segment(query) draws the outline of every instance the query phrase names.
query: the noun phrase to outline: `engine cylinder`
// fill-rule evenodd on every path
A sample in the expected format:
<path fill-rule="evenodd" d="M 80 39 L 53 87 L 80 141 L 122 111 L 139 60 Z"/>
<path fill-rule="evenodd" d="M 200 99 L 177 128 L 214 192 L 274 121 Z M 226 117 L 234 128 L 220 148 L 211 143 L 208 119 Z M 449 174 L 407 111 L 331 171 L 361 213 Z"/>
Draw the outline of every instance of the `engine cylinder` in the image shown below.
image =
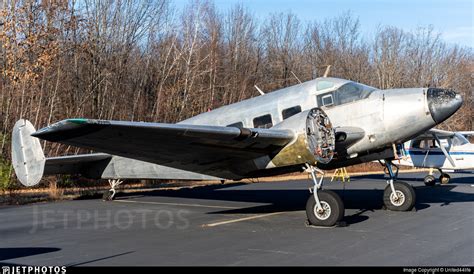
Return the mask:
<path fill-rule="evenodd" d="M 326 164 L 330 162 L 334 156 L 335 144 L 335 132 L 329 118 L 324 111 L 318 108 L 313 108 L 293 116 L 274 126 L 275 129 L 290 129 L 294 131 L 296 135 L 295 140 L 290 143 L 283 149 L 273 157 L 272 162 L 276 167 L 295 165 L 307 163 L 313 165 L 319 163 Z"/>
<path fill-rule="evenodd" d="M 329 118 L 322 110 L 318 108 L 314 108 L 309 111 L 306 121 L 306 136 L 308 144 L 308 149 L 312 152 L 314 156 L 316 161 L 324 164 L 329 163 L 332 159 L 334 155 L 335 145 L 335 133 Z"/>

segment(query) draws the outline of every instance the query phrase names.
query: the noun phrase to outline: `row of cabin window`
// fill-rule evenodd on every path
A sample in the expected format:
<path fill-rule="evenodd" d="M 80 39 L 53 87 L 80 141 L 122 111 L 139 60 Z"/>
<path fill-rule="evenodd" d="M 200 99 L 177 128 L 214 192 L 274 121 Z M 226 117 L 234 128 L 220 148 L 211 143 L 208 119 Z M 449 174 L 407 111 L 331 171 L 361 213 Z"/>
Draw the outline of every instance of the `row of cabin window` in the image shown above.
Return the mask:
<path fill-rule="evenodd" d="M 266 115 L 260 116 L 253 119 L 253 122 L 254 128 L 270 128 L 273 126 L 271 114 L 267 114 Z M 301 107 L 299 106 L 293 106 L 295 107 L 288 108 L 283 110 L 282 113 L 283 120 L 284 120 L 296 114 L 301 112 Z M 242 122 L 239 122 L 228 125 L 228 127 L 236 127 L 240 128 L 244 127 Z"/>

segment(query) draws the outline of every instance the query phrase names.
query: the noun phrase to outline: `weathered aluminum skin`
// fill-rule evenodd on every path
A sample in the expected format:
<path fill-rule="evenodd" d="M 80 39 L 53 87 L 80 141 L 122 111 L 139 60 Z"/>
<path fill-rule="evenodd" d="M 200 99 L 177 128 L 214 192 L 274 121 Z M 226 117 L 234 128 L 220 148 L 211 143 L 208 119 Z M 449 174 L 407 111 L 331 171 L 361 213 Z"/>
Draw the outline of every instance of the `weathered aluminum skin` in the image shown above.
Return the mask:
<path fill-rule="evenodd" d="M 194 180 L 221 180 L 221 178 L 216 177 L 169 167 L 138 160 L 102 153 L 96 153 L 92 154 L 86 154 L 46 158 L 44 171 L 44 175 L 63 174 L 80 174 L 88 178 L 101 179 L 115 179 L 119 178 L 136 179 L 171 179 Z"/>
<path fill-rule="evenodd" d="M 280 174 L 300 170 L 302 162 L 298 159 L 298 155 L 303 157 L 303 150 L 307 145 L 301 134 L 289 134 L 289 130 L 294 132 L 295 128 L 285 126 L 291 118 L 283 121 L 282 110 L 299 105 L 303 113 L 318 106 L 318 95 L 333 92 L 336 96 L 338 88 L 352 81 L 335 78 L 320 78 L 229 105 L 201 114 L 176 124 L 142 123 L 119 121 L 99 121 L 83 119 L 65 120 L 37 132 L 33 135 L 51 141 L 59 141 L 66 144 L 75 145 L 125 157 L 117 161 L 116 165 L 129 171 L 120 174 L 114 164 L 103 171 L 103 176 L 134 176 L 140 173 L 150 173 L 158 172 L 155 166 L 144 166 L 139 160 L 209 175 L 213 177 L 234 178 L 254 177 Z M 451 116 L 462 105 L 462 98 L 451 91 L 420 88 L 373 90 L 363 99 L 329 107 L 321 107 L 327 114 L 337 133 L 347 131 L 348 140 L 336 143 L 337 157 L 327 164 L 319 162 L 321 168 L 332 168 L 370 161 L 378 157 L 389 158 L 392 145 L 402 143 L 420 134 Z M 223 156 L 222 144 L 234 148 L 250 148 L 255 140 L 258 149 L 263 148 L 258 139 L 249 138 L 243 133 L 249 133 L 253 136 L 266 136 L 262 144 L 267 146 L 277 144 L 272 151 L 256 153 L 249 150 L 234 150 L 233 154 L 238 154 L 244 160 L 236 162 L 229 153 L 230 160 L 226 162 L 216 159 Z M 270 130 L 262 129 L 253 129 L 253 118 L 271 113 L 273 126 Z M 176 141 L 173 148 L 183 154 L 183 158 L 165 146 L 149 146 L 180 137 L 185 139 L 180 148 Z M 206 143 L 213 153 L 208 150 L 194 152 L 188 150 L 190 144 L 194 143 L 197 138 Z M 226 126 L 242 121 L 244 129 L 226 128 Z M 79 132 L 78 122 L 88 124 L 87 132 Z M 205 156 L 213 161 L 212 166 L 207 165 Z M 95 127 L 102 132 L 97 135 Z M 245 141 L 240 140 L 240 136 L 246 137 Z M 112 138 L 114 142 L 103 142 Z M 311 157 L 304 158 L 312 163 Z M 328 82 L 332 85 L 321 85 Z M 165 136 L 170 134 L 176 137 Z"/>
<path fill-rule="evenodd" d="M 33 186 L 40 182 L 43 175 L 45 162 L 45 158 L 40 144 L 39 139 L 29 136 L 36 131 L 32 124 L 28 121 L 24 119 L 21 119 L 15 123 L 12 134 L 12 162 L 17 178 L 26 186 Z"/>
<path fill-rule="evenodd" d="M 332 107 L 323 107 L 330 119 L 334 128 L 345 127 L 360 128 L 366 135 L 347 149 L 347 155 L 365 154 L 386 147 L 390 147 L 392 143 L 402 143 L 436 125 L 429 110 L 426 93 L 427 88 L 410 88 L 406 89 L 376 90 L 367 98 L 354 102 Z M 271 114 L 273 118 L 274 129 L 283 120 L 281 114 L 282 110 L 299 104 L 304 111 L 317 106 L 316 96 L 336 89 L 351 81 L 334 78 L 319 78 L 301 84 L 282 89 L 277 91 L 213 110 L 182 121 L 181 124 L 195 124 L 218 125 L 222 126 L 241 121 L 245 127 L 252 127 L 252 118 L 267 114 Z M 333 88 L 317 91 L 316 88 L 319 81 L 330 81 L 334 83 Z M 346 159 L 335 159 L 335 161 L 343 161 Z"/>

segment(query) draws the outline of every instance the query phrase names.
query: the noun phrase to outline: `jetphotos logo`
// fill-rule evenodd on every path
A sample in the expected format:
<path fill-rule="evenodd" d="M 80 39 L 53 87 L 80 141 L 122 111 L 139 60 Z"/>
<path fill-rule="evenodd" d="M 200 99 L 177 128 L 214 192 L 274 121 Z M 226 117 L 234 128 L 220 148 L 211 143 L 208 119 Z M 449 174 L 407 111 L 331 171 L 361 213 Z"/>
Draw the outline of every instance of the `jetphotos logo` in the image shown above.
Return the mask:
<path fill-rule="evenodd" d="M 66 267 L 64 266 L 2 266 L 2 269 L 1 274 L 65 274 L 66 272 Z"/>

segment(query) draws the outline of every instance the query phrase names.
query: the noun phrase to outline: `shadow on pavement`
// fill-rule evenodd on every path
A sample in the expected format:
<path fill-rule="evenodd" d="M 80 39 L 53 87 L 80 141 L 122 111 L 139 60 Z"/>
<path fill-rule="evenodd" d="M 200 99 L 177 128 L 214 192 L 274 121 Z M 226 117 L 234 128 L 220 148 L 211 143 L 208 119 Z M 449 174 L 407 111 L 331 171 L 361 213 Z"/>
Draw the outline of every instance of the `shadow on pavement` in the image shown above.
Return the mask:
<path fill-rule="evenodd" d="M 56 252 L 62 249 L 58 248 L 44 247 L 17 247 L 15 248 L 0 248 L 0 261 L 30 256 L 47 253 Z"/>
<path fill-rule="evenodd" d="M 306 202 L 310 194 L 307 189 L 262 189 L 258 190 L 246 189 L 231 189 L 242 184 L 233 184 L 231 185 L 217 185 L 207 186 L 190 189 L 189 188 L 177 190 L 161 190 L 139 193 L 147 197 L 169 197 L 189 199 L 212 200 L 255 203 L 264 204 L 255 206 L 208 213 L 210 214 L 255 214 L 268 213 L 278 211 L 295 211 L 304 210 Z M 457 186 L 451 185 L 427 187 L 415 187 L 417 197 L 416 210 L 422 210 L 427 208 L 432 204 L 448 205 L 452 203 L 474 202 L 474 194 L 452 191 Z M 383 208 L 383 189 L 346 189 L 344 190 L 332 190 L 339 194 L 344 203 L 346 209 L 373 210 Z M 127 199 L 127 195 L 123 194 L 119 199 Z"/>

